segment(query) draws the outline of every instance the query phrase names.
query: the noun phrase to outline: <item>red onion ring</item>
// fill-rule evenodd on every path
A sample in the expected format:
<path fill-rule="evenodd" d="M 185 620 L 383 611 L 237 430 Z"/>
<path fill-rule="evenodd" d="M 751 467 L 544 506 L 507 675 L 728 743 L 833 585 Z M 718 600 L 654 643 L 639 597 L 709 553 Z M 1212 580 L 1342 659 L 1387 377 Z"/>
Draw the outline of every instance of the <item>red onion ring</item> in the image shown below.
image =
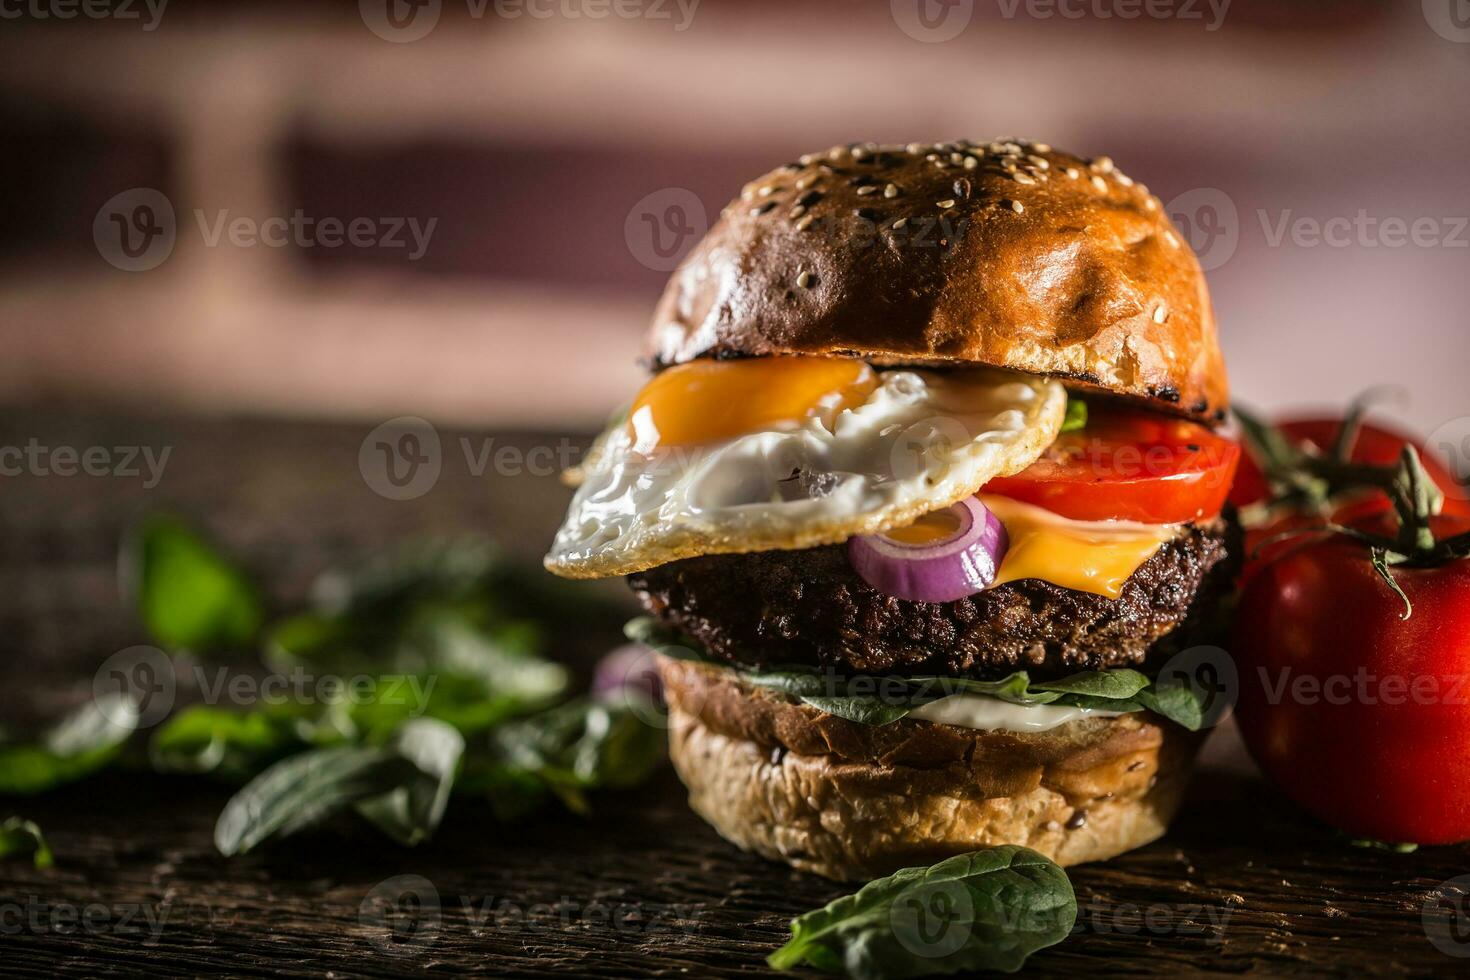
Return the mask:
<path fill-rule="evenodd" d="M 994 581 L 1001 560 L 1009 545 L 1008 535 L 1001 521 L 972 495 L 948 509 L 960 520 L 960 527 L 953 535 L 940 541 L 921 545 L 907 544 L 882 534 L 853 537 L 848 543 L 849 561 L 862 579 L 879 591 L 903 600 L 930 602 L 951 602 L 981 591 Z"/>

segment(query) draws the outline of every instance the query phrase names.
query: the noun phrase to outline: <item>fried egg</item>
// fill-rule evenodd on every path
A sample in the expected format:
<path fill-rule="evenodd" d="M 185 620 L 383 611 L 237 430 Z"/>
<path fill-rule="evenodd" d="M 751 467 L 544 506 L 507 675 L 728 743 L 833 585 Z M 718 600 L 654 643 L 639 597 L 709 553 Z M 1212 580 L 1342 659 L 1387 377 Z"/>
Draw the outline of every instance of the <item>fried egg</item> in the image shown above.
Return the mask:
<path fill-rule="evenodd" d="M 992 478 L 1020 473 L 1057 438 L 1065 416 L 1067 395 L 1059 381 L 994 369 L 878 371 L 856 359 L 793 356 L 729 361 L 704 360 L 667 368 L 637 395 L 625 421 L 616 422 L 598 439 L 578 475 L 582 480 L 544 564 L 565 577 L 590 578 L 627 574 L 696 555 L 810 548 L 899 527 L 973 494 Z"/>

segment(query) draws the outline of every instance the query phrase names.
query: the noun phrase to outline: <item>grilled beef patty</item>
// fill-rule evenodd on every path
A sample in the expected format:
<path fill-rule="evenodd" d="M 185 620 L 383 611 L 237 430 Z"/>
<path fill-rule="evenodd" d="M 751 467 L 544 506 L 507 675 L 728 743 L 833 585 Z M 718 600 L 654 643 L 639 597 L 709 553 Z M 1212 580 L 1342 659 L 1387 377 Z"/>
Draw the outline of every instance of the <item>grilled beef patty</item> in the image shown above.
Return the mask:
<path fill-rule="evenodd" d="M 1005 584 L 947 604 L 899 600 L 876 591 L 854 572 L 843 546 L 690 558 L 630 575 L 627 579 L 648 612 L 700 641 L 710 653 L 729 660 L 756 664 L 807 663 L 870 674 L 933 674 L 990 678 L 1024 667 L 1035 677 L 1060 676 L 1083 670 L 1153 665 L 1192 642 L 1200 642 L 1201 628 L 1230 589 L 1239 534 L 1233 521 L 1221 520 L 1188 529 L 1137 569 L 1116 600 L 1031 579 Z"/>

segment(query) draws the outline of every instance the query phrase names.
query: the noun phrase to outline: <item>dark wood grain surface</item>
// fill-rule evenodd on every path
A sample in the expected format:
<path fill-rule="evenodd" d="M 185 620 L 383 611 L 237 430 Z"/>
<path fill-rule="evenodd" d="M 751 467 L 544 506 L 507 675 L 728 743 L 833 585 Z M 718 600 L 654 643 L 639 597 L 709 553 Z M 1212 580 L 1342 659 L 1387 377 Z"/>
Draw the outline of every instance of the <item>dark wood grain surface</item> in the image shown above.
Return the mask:
<path fill-rule="evenodd" d="M 204 781 L 122 770 L 36 798 L 0 801 L 0 817 L 19 812 L 41 823 L 58 855 L 54 869 L 36 870 L 24 859 L 0 862 L 0 972 L 7 976 L 263 974 L 302 976 L 404 976 L 430 973 L 719 976 L 763 973 L 763 956 L 785 940 L 787 919 L 848 889 L 741 853 L 691 815 L 670 772 L 641 790 L 601 796 L 591 818 L 549 812 L 517 827 L 498 826 L 485 804 L 456 799 L 437 838 L 414 851 L 395 847 L 350 821 L 228 861 L 214 853 L 210 832 L 230 788 Z M 9 412 L 0 421 L 0 446 L 170 449 L 161 480 L 149 489 L 143 476 L 65 476 L 28 463 L 22 475 L 0 476 L 0 726 L 22 727 L 88 697 L 93 671 L 109 654 L 145 639 L 118 600 L 115 554 L 120 531 L 141 513 L 166 508 L 190 514 L 264 573 L 275 598 L 289 601 L 322 566 L 416 535 L 488 531 L 528 558 L 540 554 L 568 495 L 551 476 L 516 471 L 515 456 L 537 446 L 563 449 L 557 437 L 495 436 L 503 464 L 476 475 L 460 438 L 478 455 L 488 435 L 441 432 L 442 472 L 433 489 L 410 501 L 387 500 L 370 489 L 359 468 L 359 449 L 371 426 L 218 420 L 179 422 L 95 412 Z M 1444 882 L 1470 872 L 1463 846 L 1397 854 L 1352 847 L 1285 804 L 1257 775 L 1227 727 L 1209 745 L 1184 813 L 1166 839 L 1109 863 L 1072 869 L 1081 912 L 1076 935 L 1027 964 L 1036 975 L 1228 973 L 1327 975 L 1442 975 L 1470 968 L 1470 914 Z M 602 621 L 568 624 L 557 651 L 582 668 L 617 635 Z"/>

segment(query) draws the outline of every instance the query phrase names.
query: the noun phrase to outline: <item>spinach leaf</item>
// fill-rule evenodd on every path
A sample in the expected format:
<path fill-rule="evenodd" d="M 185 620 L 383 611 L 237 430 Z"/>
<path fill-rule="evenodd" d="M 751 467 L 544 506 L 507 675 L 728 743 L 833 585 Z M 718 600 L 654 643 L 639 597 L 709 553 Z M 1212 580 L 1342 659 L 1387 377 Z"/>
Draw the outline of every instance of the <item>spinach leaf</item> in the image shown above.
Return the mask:
<path fill-rule="evenodd" d="M 867 725 L 882 726 L 902 719 L 913 710 L 913 706 L 891 704 L 875 696 L 818 697 L 809 696 L 800 698 L 804 703 L 845 720 Z"/>
<path fill-rule="evenodd" d="M 654 716 L 654 706 L 633 693 L 616 702 L 580 699 L 502 726 L 490 732 L 486 751 L 469 755 L 463 788 L 489 796 L 499 815 L 512 818 L 532 811 L 548 793 L 559 797 L 573 812 L 588 813 L 585 791 L 597 788 L 626 788 L 642 782 L 663 761 L 665 746 L 663 732 L 643 720 Z"/>
<path fill-rule="evenodd" d="M 1103 699 L 1128 699 L 1149 686 L 1150 681 L 1144 674 L 1126 667 L 1102 671 L 1091 671 L 1075 674 L 1058 680 L 1039 682 L 1031 686 L 1034 690 L 1084 696 Z"/>
<path fill-rule="evenodd" d="M 1088 407 L 1085 401 L 1075 396 L 1069 396 L 1064 421 L 1060 432 L 1065 433 L 1084 429 L 1088 422 Z"/>
<path fill-rule="evenodd" d="M 284 837 L 320 823 L 359 802 L 388 792 L 414 779 L 420 771 L 412 761 L 390 748 L 338 746 L 305 751 L 287 758 L 264 771 L 232 797 L 217 820 L 214 837 L 217 849 L 225 856 L 245 853 L 270 837 Z"/>
<path fill-rule="evenodd" d="M 154 732 L 149 745 L 150 761 L 156 770 L 165 773 L 212 774 L 231 781 L 244 781 L 285 756 L 309 745 L 310 724 L 307 709 L 293 705 L 246 712 L 236 712 L 205 705 L 192 705 L 177 714 Z"/>
<path fill-rule="evenodd" d="M 0 744 L 0 794 L 33 794 L 76 780 L 103 767 L 119 753 L 124 743 L 137 727 L 139 716 L 137 704 L 120 691 L 93 697 L 40 737 L 37 743 Z"/>
<path fill-rule="evenodd" d="M 1191 731 L 1198 731 L 1206 725 L 1207 715 L 1201 691 L 1186 683 L 1169 682 L 1156 684 L 1137 693 L 1136 700 L 1145 708 L 1171 720 Z"/>
<path fill-rule="evenodd" d="M 0 859 L 16 856 L 30 856 L 36 868 L 43 869 L 51 867 L 54 863 L 54 856 L 38 825 L 32 821 L 17 816 L 13 816 L 0 823 Z"/>
<path fill-rule="evenodd" d="M 135 600 L 144 625 L 157 642 L 169 649 L 205 652 L 244 649 L 251 644 L 263 623 L 264 613 L 260 594 L 243 572 L 179 518 L 155 514 L 132 531 L 124 555 L 124 579 L 136 593 Z"/>
<path fill-rule="evenodd" d="M 979 970 L 1016 971 L 1031 953 L 1064 940 L 1075 923 L 1077 908 L 1073 889 L 1062 869 L 1034 851 L 1011 844 L 954 857 L 928 868 L 907 868 L 791 921 L 792 940 L 768 957 L 770 967 L 786 971 L 803 964 L 865 980 L 882 980 Z"/>
<path fill-rule="evenodd" d="M 534 624 L 505 615 L 478 575 L 482 564 L 473 554 L 452 559 L 447 552 L 432 552 L 436 557 L 389 565 L 359 581 L 348 576 L 334 585 L 316 590 L 329 596 L 319 609 L 287 618 L 271 629 L 266 642 L 266 661 L 281 670 L 298 667 L 344 677 L 362 674 L 384 681 L 384 689 L 368 703 L 339 708 L 336 713 L 343 728 L 383 733 L 407 719 L 424 715 L 441 718 L 468 734 L 546 706 L 564 694 L 568 680 L 566 668 L 538 656 L 539 636 Z M 468 578 L 454 578 L 455 568 Z M 412 579 L 411 569 L 425 576 Z"/>
<path fill-rule="evenodd" d="M 426 718 L 412 720 L 403 725 L 394 738 L 393 749 L 414 764 L 418 771 L 409 781 L 380 796 L 360 802 L 356 810 L 381 830 L 405 846 L 414 846 L 431 836 L 442 820 L 465 747 L 464 738 L 456 729 L 444 722 Z"/>

